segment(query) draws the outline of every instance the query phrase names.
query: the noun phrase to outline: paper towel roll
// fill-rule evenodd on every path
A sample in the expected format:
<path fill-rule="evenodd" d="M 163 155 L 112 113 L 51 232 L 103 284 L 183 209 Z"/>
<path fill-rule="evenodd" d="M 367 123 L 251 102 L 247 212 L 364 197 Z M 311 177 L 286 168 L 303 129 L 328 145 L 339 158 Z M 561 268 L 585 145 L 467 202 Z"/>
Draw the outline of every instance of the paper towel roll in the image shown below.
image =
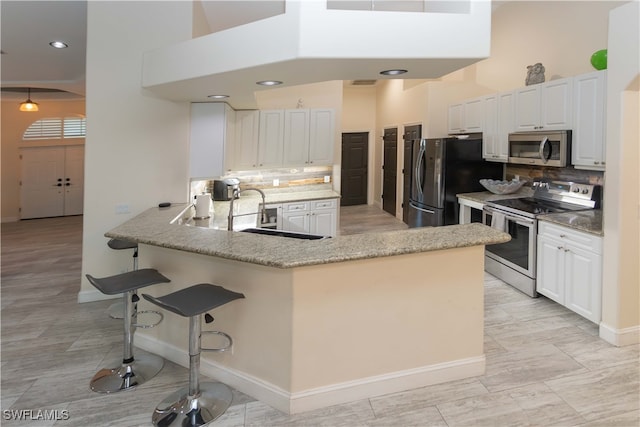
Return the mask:
<path fill-rule="evenodd" d="M 204 193 L 196 196 L 196 201 L 195 208 L 196 206 L 196 211 L 195 218 L 206 218 L 210 217 L 210 213 L 212 201 L 211 194 L 209 193 Z"/>

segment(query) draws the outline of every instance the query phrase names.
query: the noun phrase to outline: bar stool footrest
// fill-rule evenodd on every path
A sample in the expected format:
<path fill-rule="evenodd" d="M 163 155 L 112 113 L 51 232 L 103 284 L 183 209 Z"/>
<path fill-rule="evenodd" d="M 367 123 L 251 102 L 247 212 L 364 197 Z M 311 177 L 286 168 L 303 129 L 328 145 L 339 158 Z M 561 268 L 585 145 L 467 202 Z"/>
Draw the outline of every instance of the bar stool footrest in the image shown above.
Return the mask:
<path fill-rule="evenodd" d="M 137 315 L 144 314 L 154 314 L 158 316 L 159 316 L 159 320 L 155 323 L 145 324 L 133 323 L 132 326 L 142 329 L 147 329 L 152 328 L 156 326 L 162 322 L 164 318 L 164 316 L 161 312 L 153 310 L 143 310 L 137 312 Z"/>
<path fill-rule="evenodd" d="M 233 398 L 232 390 L 224 384 L 217 382 L 206 382 L 200 384 L 200 393 L 196 396 L 189 396 L 189 387 L 184 387 L 169 395 L 156 408 L 152 416 L 152 421 L 155 426 L 170 427 L 193 427 L 206 425 L 216 419 L 225 412 L 230 405 Z"/>
<path fill-rule="evenodd" d="M 223 352 L 228 350 L 232 347 L 233 343 L 231 336 L 223 332 L 219 331 L 201 331 L 202 335 L 206 334 L 210 334 L 219 335 L 225 338 L 228 342 L 227 344 L 221 347 L 215 348 L 208 348 L 200 347 L 201 352 L 202 351 L 217 352 Z"/>

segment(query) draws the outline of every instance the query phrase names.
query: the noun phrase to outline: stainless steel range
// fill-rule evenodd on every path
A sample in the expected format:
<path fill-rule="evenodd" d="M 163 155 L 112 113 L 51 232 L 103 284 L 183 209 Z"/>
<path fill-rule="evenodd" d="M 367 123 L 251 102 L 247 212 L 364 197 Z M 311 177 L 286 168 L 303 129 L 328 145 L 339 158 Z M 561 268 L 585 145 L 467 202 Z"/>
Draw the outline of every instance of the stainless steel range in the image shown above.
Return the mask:
<path fill-rule="evenodd" d="M 506 243 L 486 246 L 485 254 L 485 270 L 528 295 L 537 298 L 536 285 L 536 260 L 537 218 L 542 215 L 592 209 L 599 207 L 601 196 L 601 186 L 568 182 L 554 181 L 550 182 L 534 182 L 534 197 L 497 200 L 486 203 L 483 210 L 483 223 L 509 233 L 512 240 Z"/>

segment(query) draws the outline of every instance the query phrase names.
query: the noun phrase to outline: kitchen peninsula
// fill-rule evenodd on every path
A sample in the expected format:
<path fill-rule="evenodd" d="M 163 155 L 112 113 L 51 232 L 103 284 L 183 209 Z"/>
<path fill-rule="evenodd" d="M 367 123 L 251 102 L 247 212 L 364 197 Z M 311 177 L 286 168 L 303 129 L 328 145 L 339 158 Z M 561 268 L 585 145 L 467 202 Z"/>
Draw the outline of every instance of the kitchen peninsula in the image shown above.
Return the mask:
<path fill-rule="evenodd" d="M 233 351 L 222 353 L 202 353 L 201 369 L 204 374 L 226 383 L 286 413 L 295 413 L 358 399 L 483 374 L 485 367 L 483 344 L 483 306 L 484 245 L 509 241 L 509 235 L 480 224 L 471 224 L 335 237 L 321 240 L 303 240 L 181 225 L 173 220 L 183 215 L 187 204 L 161 208 L 152 208 L 106 233 L 107 237 L 138 241 L 141 268 L 155 268 L 171 279 L 172 283 L 150 286 L 144 292 L 157 296 L 200 282 L 214 283 L 244 294 L 247 299 L 215 309 L 213 328 L 230 334 L 234 340 Z M 136 339 L 138 347 L 187 366 L 187 320 L 165 313 L 170 319 L 155 328 L 138 331 Z M 206 335 L 202 337 L 204 348 L 214 346 Z M 149 308 L 142 299 L 140 310 Z"/>

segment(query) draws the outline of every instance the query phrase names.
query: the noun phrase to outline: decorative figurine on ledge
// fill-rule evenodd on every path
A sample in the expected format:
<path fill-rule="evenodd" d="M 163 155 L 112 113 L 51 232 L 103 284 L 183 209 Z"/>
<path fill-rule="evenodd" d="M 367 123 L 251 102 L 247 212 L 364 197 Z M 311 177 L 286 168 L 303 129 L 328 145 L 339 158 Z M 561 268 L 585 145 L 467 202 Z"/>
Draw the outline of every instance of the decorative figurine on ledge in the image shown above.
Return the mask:
<path fill-rule="evenodd" d="M 537 64 L 527 66 L 527 74 L 525 82 L 527 86 L 529 85 L 541 83 L 545 82 L 545 75 L 544 77 L 545 67 L 540 63 L 535 63 Z"/>

